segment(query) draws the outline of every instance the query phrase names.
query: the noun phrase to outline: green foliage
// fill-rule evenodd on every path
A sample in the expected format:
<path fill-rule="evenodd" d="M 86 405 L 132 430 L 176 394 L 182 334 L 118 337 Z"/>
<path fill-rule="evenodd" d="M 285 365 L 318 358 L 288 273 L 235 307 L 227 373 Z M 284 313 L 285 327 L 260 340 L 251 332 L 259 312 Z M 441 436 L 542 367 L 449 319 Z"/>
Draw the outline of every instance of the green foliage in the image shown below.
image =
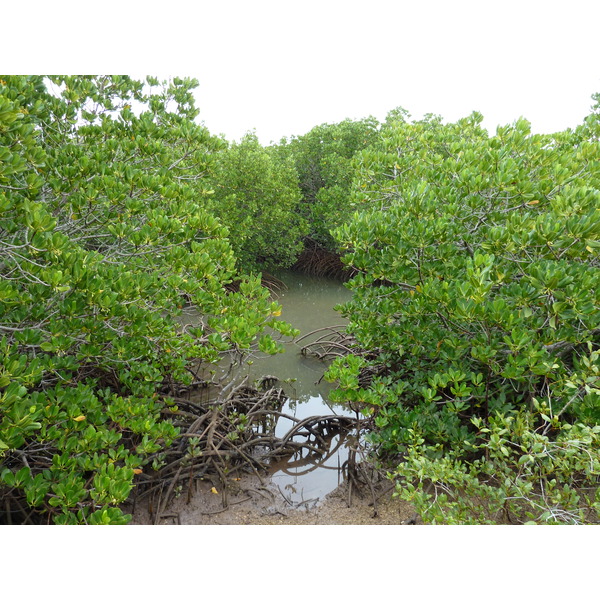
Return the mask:
<path fill-rule="evenodd" d="M 476 441 L 471 448 L 480 457 L 467 462 L 461 452 L 423 444 L 422 438 L 408 448 L 406 460 L 395 469 L 392 476 L 404 482 L 397 485 L 397 495 L 415 506 L 426 523 L 457 524 L 506 523 L 571 524 L 594 523 L 600 518 L 600 495 L 598 484 L 600 473 L 600 427 L 555 420 L 548 406 L 536 404 L 536 410 L 521 409 L 492 417 L 486 422 L 478 418 L 472 419 L 476 429 Z M 546 424 L 539 427 L 540 420 Z"/>
<path fill-rule="evenodd" d="M 351 321 L 350 330 L 363 350 L 363 365 L 357 369 L 352 356 L 334 363 L 328 377 L 341 381 L 337 399 L 360 402 L 367 413 L 373 414 L 378 430 L 372 441 L 387 455 L 406 453 L 406 466 L 398 468 L 403 477 L 420 473 L 417 491 L 429 503 L 423 482 L 429 478 L 479 493 L 475 480 L 486 473 L 479 461 L 493 434 L 508 417 L 523 421 L 532 437 L 546 421 L 530 417 L 544 401 L 552 426 L 544 432 L 549 444 L 557 444 L 567 465 L 566 485 L 580 485 L 576 476 L 583 468 L 579 455 L 569 459 L 585 431 L 592 463 L 598 458 L 596 427 L 600 418 L 597 371 L 599 332 L 600 166 L 596 115 L 591 115 L 579 129 L 552 135 L 532 135 L 525 120 L 500 128 L 492 138 L 481 127 L 478 113 L 448 126 L 431 114 L 421 121 L 409 122 L 399 110 L 386 121 L 379 145 L 357 155 L 361 170 L 354 186 L 355 200 L 364 208 L 334 233 L 339 243 L 347 251 L 346 262 L 361 272 L 350 284 L 355 297 L 344 309 Z M 522 454 L 499 454 L 493 465 L 497 472 L 519 471 Z M 541 486 L 546 466 L 523 476 L 528 484 Z M 437 499 L 438 510 L 457 516 L 458 509 Z M 530 506 L 528 520 L 562 520 L 539 516 Z M 503 432 L 508 442 L 516 444 L 514 431 Z M 588 484 L 599 475 L 594 467 L 586 476 Z M 474 425 L 483 422 L 489 432 Z"/>
<path fill-rule="evenodd" d="M 277 152 L 293 160 L 297 171 L 303 199 L 300 212 L 309 223 L 309 237 L 333 252 L 337 249 L 330 232 L 336 227 L 346 222 L 354 210 L 350 195 L 350 190 L 355 171 L 353 162 L 354 156 L 377 140 L 379 123 L 371 117 L 365 119 L 354 121 L 348 119 L 336 124 L 321 124 L 304 135 L 285 140 L 276 148 Z"/>
<path fill-rule="evenodd" d="M 193 121 L 197 114 L 191 91 L 197 82 L 177 79 L 161 83 L 151 77 L 144 83 L 125 77 L 10 77 L 0 79 L 0 390 L 0 493 L 5 497 L 25 501 L 40 518 L 57 523 L 120 523 L 128 520 L 118 507 L 129 496 L 136 474 L 160 463 L 159 454 L 172 443 L 178 432 L 161 412 L 166 406 L 158 392 L 172 382 L 190 383 L 190 361 L 216 362 L 223 351 L 246 349 L 258 345 L 274 352 L 280 348 L 262 338 L 266 325 L 273 326 L 276 309 L 257 279 L 242 280 L 239 292 L 231 293 L 227 286 L 239 277 L 225 227 L 206 208 L 212 189 L 206 178 L 224 144 Z M 186 303 L 202 316 L 201 326 L 183 331 L 177 319 Z"/>
<path fill-rule="evenodd" d="M 400 482 L 398 490 L 429 522 L 598 522 L 600 329 L 599 297 L 600 97 L 581 127 L 553 135 L 533 135 L 523 119 L 488 136 L 477 113 L 450 125 L 433 115 L 412 123 L 404 109 L 393 110 L 381 126 L 372 119 L 321 126 L 272 148 L 262 148 L 252 134 L 230 146 L 197 124 L 192 79 L 136 81 L 128 77 L 4 77 L 0 81 L 0 497 L 29 518 L 62 524 L 128 522 L 120 508 L 140 475 L 162 464 L 164 452 L 179 434 L 167 415 L 173 401 L 162 394 L 173 383 L 189 383 L 191 362 L 216 363 L 224 352 L 282 351 L 266 330 L 294 335 L 257 277 L 239 275 L 293 264 L 307 234 L 328 249 L 345 249 L 345 261 L 360 273 L 352 280 L 353 300 L 344 307 L 359 352 L 333 362 L 327 376 L 339 384 L 333 398 L 360 406 L 377 426 L 370 440 L 385 458 L 397 460 L 390 474 Z M 200 314 L 199 326 L 183 329 L 178 320 L 185 305 Z"/>
<path fill-rule="evenodd" d="M 289 267 L 295 260 L 302 247 L 302 238 L 307 233 L 306 223 L 297 210 L 300 197 L 296 172 L 289 160 L 284 160 L 274 153 L 262 147 L 254 135 L 248 134 L 242 140 L 216 155 L 216 166 L 212 180 L 215 192 L 211 202 L 212 210 L 228 228 L 230 241 L 242 269 L 247 272 Z"/>

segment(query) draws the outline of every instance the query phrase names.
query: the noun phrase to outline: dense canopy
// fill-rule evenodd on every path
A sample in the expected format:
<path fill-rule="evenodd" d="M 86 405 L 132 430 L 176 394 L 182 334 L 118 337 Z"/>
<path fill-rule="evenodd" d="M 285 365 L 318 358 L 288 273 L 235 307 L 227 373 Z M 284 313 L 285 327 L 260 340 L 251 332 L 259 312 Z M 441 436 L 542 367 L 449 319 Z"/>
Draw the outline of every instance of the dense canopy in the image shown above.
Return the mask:
<path fill-rule="evenodd" d="M 264 148 L 252 133 L 236 144 L 214 136 L 199 122 L 192 91 L 198 82 L 185 79 L 137 81 L 126 76 L 1 76 L 0 89 L 0 500 L 25 522 L 82 523 L 126 523 L 130 517 L 121 510 L 141 473 L 159 469 L 180 433 L 172 419 L 178 388 L 193 381 L 200 365 L 216 365 L 226 356 L 242 359 L 256 349 L 273 354 L 282 350 L 274 336 L 296 334 L 260 280 L 274 269 L 300 267 L 307 247 L 338 256 L 348 268 L 353 298 L 343 309 L 353 343 L 329 368 L 327 377 L 338 384 L 332 398 L 355 407 L 374 420 L 368 440 L 373 457 L 385 465 L 399 492 L 429 522 L 470 523 L 516 522 L 565 523 L 597 522 L 600 515 L 600 311 L 600 95 L 586 120 L 574 130 L 534 136 L 523 119 L 488 134 L 476 112 L 452 124 L 433 114 L 414 122 L 403 108 L 393 109 L 382 124 L 373 118 L 318 125 L 308 133 Z M 181 326 L 184 308 L 200 316 L 198 327 Z"/>

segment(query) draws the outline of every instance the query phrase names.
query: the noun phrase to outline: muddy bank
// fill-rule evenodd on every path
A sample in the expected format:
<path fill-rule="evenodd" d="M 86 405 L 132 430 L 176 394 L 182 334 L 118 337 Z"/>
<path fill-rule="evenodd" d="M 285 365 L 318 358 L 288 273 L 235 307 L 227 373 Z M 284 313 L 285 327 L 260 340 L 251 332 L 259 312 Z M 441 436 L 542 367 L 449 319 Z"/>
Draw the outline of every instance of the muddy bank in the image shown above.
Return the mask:
<path fill-rule="evenodd" d="M 283 490 L 269 482 L 262 481 L 254 476 L 246 475 L 229 482 L 228 491 L 228 507 L 224 509 L 221 493 L 216 493 L 211 481 L 199 481 L 194 494 L 188 503 L 187 494 L 182 494 L 173 500 L 158 520 L 148 502 L 134 506 L 132 525 L 160 524 L 165 525 L 398 525 L 419 523 L 412 506 L 394 497 L 390 482 L 380 482 L 372 488 L 353 489 L 349 498 L 348 482 L 344 482 L 317 505 L 309 504 L 302 506 L 297 503 L 290 504 L 289 495 Z"/>

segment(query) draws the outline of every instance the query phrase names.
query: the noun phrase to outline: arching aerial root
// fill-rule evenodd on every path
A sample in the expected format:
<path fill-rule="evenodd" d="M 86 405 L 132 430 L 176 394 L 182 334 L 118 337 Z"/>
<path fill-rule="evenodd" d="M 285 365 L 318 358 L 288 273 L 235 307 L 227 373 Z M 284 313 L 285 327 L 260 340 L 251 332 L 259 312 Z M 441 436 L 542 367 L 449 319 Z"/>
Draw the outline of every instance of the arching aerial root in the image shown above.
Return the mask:
<path fill-rule="evenodd" d="M 265 478 L 276 463 L 278 470 L 285 470 L 287 462 L 294 467 L 302 460 L 310 469 L 316 468 L 337 450 L 337 446 L 332 448 L 332 441 L 353 432 L 357 433 L 368 425 L 369 420 L 345 415 L 313 416 L 302 420 L 281 411 L 288 398 L 281 388 L 274 387 L 264 390 L 243 384 L 233 389 L 227 398 L 206 402 L 196 402 L 190 398 L 177 398 L 177 412 L 165 411 L 173 416 L 175 424 L 181 432 L 175 444 L 155 457 L 160 463 L 154 472 L 142 473 L 132 497 L 133 507 L 143 501 L 147 506 L 153 523 L 157 523 L 168 514 L 169 504 L 176 495 L 186 494 L 186 500 L 190 502 L 200 481 L 209 481 L 221 496 L 223 510 L 229 506 L 228 483 L 243 474 L 253 473 L 265 487 Z M 283 420 L 290 422 L 290 428 L 282 437 L 275 436 L 275 425 Z"/>

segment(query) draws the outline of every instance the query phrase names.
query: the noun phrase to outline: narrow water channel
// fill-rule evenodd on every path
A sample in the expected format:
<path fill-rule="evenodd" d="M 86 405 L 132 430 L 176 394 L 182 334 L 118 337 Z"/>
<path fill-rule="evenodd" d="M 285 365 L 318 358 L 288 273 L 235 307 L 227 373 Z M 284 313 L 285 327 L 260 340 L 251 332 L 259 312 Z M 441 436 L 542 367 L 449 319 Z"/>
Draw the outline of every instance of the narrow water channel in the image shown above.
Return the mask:
<path fill-rule="evenodd" d="M 323 379 L 323 375 L 328 365 L 316 357 L 302 355 L 301 347 L 314 339 L 309 338 L 298 343 L 292 339 L 283 339 L 285 352 L 271 356 L 262 354 L 253 357 L 252 363 L 243 366 L 229 376 L 240 383 L 247 375 L 250 383 L 256 382 L 265 376 L 276 378 L 274 386 L 282 388 L 289 399 L 281 409 L 282 413 L 300 420 L 315 416 L 336 415 L 356 416 L 340 406 L 328 404 L 328 393 L 334 386 Z M 282 308 L 281 319 L 287 321 L 300 331 L 298 338 L 324 327 L 346 326 L 346 320 L 333 308 L 337 305 L 349 301 L 352 294 L 341 282 L 327 278 L 310 276 L 290 271 L 272 273 L 286 286 L 275 295 Z M 336 435 L 330 439 L 330 445 L 323 454 L 306 456 L 294 455 L 271 466 L 271 484 L 277 488 L 290 507 L 310 507 L 318 505 L 324 497 L 341 483 L 342 467 L 348 456 L 344 438 Z M 279 416 L 274 434 L 281 439 L 297 422 Z M 184 316 L 183 322 L 194 323 L 198 317 L 193 312 Z"/>
<path fill-rule="evenodd" d="M 276 376 L 290 399 L 281 411 L 300 419 L 318 415 L 339 414 L 351 414 L 342 407 L 328 404 L 328 392 L 334 387 L 322 378 L 327 365 L 318 359 L 300 354 L 301 344 L 286 342 L 286 353 L 258 359 L 252 366 L 252 375 L 257 378 L 266 375 Z M 326 278 L 310 276 L 295 272 L 285 271 L 274 274 L 287 286 L 279 295 L 278 300 L 282 306 L 282 318 L 301 331 L 300 336 L 324 327 L 346 325 L 346 320 L 334 310 L 335 306 L 351 299 L 351 293 L 341 282 Z M 317 461 L 295 456 L 285 462 L 274 466 L 271 481 L 292 506 L 317 506 L 324 497 L 341 483 L 341 468 L 347 457 L 347 450 L 343 439 L 333 436 L 329 450 Z M 283 436 L 294 424 L 287 419 L 280 418 L 276 427 L 276 435 Z"/>

